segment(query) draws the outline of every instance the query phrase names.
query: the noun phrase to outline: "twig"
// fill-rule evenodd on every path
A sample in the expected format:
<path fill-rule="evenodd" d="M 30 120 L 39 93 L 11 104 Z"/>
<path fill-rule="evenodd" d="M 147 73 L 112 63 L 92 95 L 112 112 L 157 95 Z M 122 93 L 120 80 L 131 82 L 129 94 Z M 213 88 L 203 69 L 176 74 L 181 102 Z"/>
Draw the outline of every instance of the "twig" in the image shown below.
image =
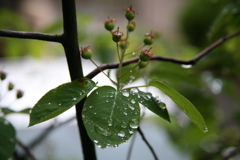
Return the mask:
<path fill-rule="evenodd" d="M 225 37 L 221 38 L 217 41 L 208 47 L 206 48 L 202 51 L 196 56 L 193 58 L 189 60 L 182 60 L 168 57 L 158 56 L 154 56 L 149 60 L 154 61 L 154 60 L 161 61 L 170 62 L 178 64 L 193 65 L 195 65 L 198 61 L 209 53 L 214 49 L 220 45 L 227 40 L 228 40 L 239 35 L 240 35 L 240 30 L 232 34 Z M 120 63 L 114 63 L 110 64 L 103 64 L 102 66 L 98 66 L 103 70 L 108 69 L 113 69 L 118 68 L 119 64 Z M 122 65 L 123 66 L 125 66 L 134 63 L 138 62 L 139 58 L 140 57 L 137 57 L 130 59 L 123 62 Z M 92 78 L 99 74 L 99 69 L 96 68 L 85 77 L 90 78 Z"/>
<path fill-rule="evenodd" d="M 148 141 L 145 137 L 141 129 L 140 128 L 139 126 L 138 129 L 137 129 L 141 136 L 143 140 L 146 144 L 152 153 L 155 159 L 156 160 L 158 160 L 158 158 L 155 152 L 152 147 Z"/>
<path fill-rule="evenodd" d="M 61 43 L 62 41 L 62 35 L 53 34 L 49 34 L 36 32 L 28 32 L 20 31 L 4 30 L 0 30 L 0 37 L 18 38 L 25 39 L 30 39 L 41 40 L 46 41 L 57 42 Z"/>
<path fill-rule="evenodd" d="M 29 158 L 30 156 L 32 160 L 37 160 L 35 156 L 33 154 L 29 147 L 28 147 L 25 145 L 19 140 L 17 140 L 17 144 L 22 148 L 23 148 L 23 149 L 29 156 Z"/>
<path fill-rule="evenodd" d="M 236 148 L 232 151 L 226 156 L 219 160 L 227 160 L 232 157 L 240 153 L 240 147 L 238 147 Z"/>

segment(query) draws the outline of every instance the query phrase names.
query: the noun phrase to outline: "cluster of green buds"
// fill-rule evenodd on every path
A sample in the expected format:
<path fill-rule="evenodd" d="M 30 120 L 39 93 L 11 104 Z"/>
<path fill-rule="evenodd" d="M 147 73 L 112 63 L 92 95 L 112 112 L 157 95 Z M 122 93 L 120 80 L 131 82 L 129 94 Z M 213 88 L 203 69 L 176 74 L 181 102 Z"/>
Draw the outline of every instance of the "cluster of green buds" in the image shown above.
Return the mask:
<path fill-rule="evenodd" d="M 4 80 L 6 77 L 6 73 L 1 71 L 0 72 L 0 80 Z"/>
<path fill-rule="evenodd" d="M 145 45 L 152 45 L 156 38 L 155 39 L 155 35 L 154 37 L 151 33 L 147 33 L 143 36 L 145 37 L 143 41 Z"/>
<path fill-rule="evenodd" d="M 112 32 L 112 40 L 117 43 L 118 42 L 121 40 L 123 35 L 124 35 L 123 32 L 119 31 L 119 27 L 117 30 L 113 31 Z"/>
<path fill-rule="evenodd" d="M 113 19 L 109 19 L 105 21 L 104 24 L 106 30 L 111 31 L 113 30 L 115 26 L 115 22 L 117 22 Z"/>
<path fill-rule="evenodd" d="M 128 21 L 130 21 L 134 19 L 136 14 L 139 13 L 137 11 L 132 9 L 132 6 L 128 7 L 130 8 L 124 9 L 126 11 L 125 16 Z"/>
<path fill-rule="evenodd" d="M 150 60 L 153 55 L 154 54 L 150 51 L 151 49 L 152 48 L 148 49 L 143 49 L 140 54 L 139 57 L 141 61 L 146 62 Z"/>

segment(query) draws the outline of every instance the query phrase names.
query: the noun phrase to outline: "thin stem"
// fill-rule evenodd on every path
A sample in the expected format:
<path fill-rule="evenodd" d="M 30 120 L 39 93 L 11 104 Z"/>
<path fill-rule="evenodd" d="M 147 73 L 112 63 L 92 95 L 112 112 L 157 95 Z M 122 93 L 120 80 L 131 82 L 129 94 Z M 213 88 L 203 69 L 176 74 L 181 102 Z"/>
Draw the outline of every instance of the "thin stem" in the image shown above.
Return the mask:
<path fill-rule="evenodd" d="M 117 83 L 108 76 L 105 72 L 100 69 L 102 68 L 98 68 L 100 67 L 91 59 L 90 59 L 93 64 L 107 77 L 113 84 L 117 85 Z"/>
<path fill-rule="evenodd" d="M 131 52 L 125 54 L 125 56 L 126 56 L 138 51 L 139 50 L 140 50 L 147 45 L 143 45 L 143 46 Z"/>
<path fill-rule="evenodd" d="M 120 63 L 121 57 L 120 59 L 121 55 L 120 57 L 119 46 L 117 42 L 116 43 L 117 52 L 119 61 Z"/>
<path fill-rule="evenodd" d="M 148 141 L 144 135 L 141 129 L 140 128 L 139 126 L 138 129 L 137 129 L 141 136 L 143 140 L 146 144 L 152 153 L 155 159 L 156 160 L 158 160 L 158 158 L 154 150 L 153 149 L 153 148 Z"/>
<path fill-rule="evenodd" d="M 232 34 L 222 38 L 217 41 L 208 47 L 206 48 L 196 56 L 193 58 L 189 60 L 182 60 L 168 57 L 158 56 L 154 56 L 149 60 L 152 61 L 160 61 L 169 62 L 182 65 L 182 64 L 189 65 L 194 65 L 199 61 L 205 56 L 211 52 L 209 51 L 211 51 L 222 44 L 224 42 L 239 35 L 240 35 L 240 30 Z M 120 64 L 118 63 L 115 63 L 111 64 L 104 64 L 101 66 L 99 67 L 103 70 L 108 69 L 113 69 L 118 68 Z M 122 62 L 122 66 L 131 65 L 129 64 L 135 63 L 139 61 L 139 57 L 136 57 L 129 60 Z M 88 78 L 92 78 L 99 74 L 99 70 L 98 69 L 94 69 L 93 71 L 89 73 L 86 77 Z"/>
<path fill-rule="evenodd" d="M 122 78 L 123 77 L 133 70 L 138 66 L 141 61 L 140 60 L 137 64 L 128 71 L 119 77 Z"/>
<path fill-rule="evenodd" d="M 35 156 L 33 154 L 30 148 L 25 145 L 19 140 L 17 140 L 17 144 L 26 152 L 24 153 L 27 153 L 32 160 L 37 160 Z"/>
<path fill-rule="evenodd" d="M 4 30 L 0 30 L 0 37 L 18 38 L 25 39 L 31 39 L 47 41 L 56 42 L 62 43 L 62 35 L 53 34 L 49 34 L 36 32 L 28 32 L 20 31 Z"/>

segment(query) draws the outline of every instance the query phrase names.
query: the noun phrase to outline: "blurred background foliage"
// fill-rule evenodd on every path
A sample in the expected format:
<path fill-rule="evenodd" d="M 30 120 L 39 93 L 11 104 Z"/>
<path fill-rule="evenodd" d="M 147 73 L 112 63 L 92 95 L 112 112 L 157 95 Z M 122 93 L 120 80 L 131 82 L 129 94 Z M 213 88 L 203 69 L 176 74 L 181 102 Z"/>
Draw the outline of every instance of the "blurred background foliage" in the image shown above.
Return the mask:
<path fill-rule="evenodd" d="M 215 160 L 228 153 L 233 149 L 240 146 L 240 87 L 240 45 L 240 36 L 228 41 L 215 49 L 194 66 L 183 66 L 176 64 L 152 61 L 149 65 L 147 69 L 141 70 L 140 75 L 146 77 L 154 78 L 167 81 L 176 89 L 190 100 L 198 109 L 205 119 L 209 129 L 209 133 L 201 133 L 179 110 L 171 113 L 172 123 L 168 124 L 156 117 L 151 117 L 152 122 L 159 123 L 159 127 L 164 127 L 172 142 L 184 153 L 192 155 L 192 160 Z M 181 59 L 190 59 L 197 55 L 199 52 L 220 38 L 236 32 L 240 27 L 240 0 L 184 0 L 185 4 L 179 14 L 178 19 L 179 32 L 176 38 L 180 40 L 172 42 L 162 35 L 156 40 L 153 46 L 152 51 L 155 55 L 159 55 Z M 81 46 L 85 46 L 90 45 L 94 53 L 94 58 L 101 63 L 109 63 L 117 60 L 115 44 L 112 42 L 110 33 L 104 30 L 103 24 L 104 18 L 101 24 L 93 23 L 96 19 L 92 16 L 84 12 L 78 14 L 79 40 Z M 40 57 L 48 55 L 55 56 L 63 56 L 63 52 L 61 46 L 50 43 L 35 41 L 4 38 L 0 38 L 0 57 L 18 57 L 27 56 Z M 30 24 L 16 12 L 12 10 L 0 9 L 0 29 L 6 29 L 28 31 L 33 31 Z M 129 51 L 131 51 L 142 46 L 142 40 L 145 32 L 143 29 L 144 22 L 139 22 L 141 27 L 136 32 L 131 33 Z M 62 33 L 62 21 L 60 17 L 50 25 L 37 31 L 47 33 Z M 131 66 L 122 69 L 128 70 Z M 135 79 L 139 78 L 141 76 L 136 76 Z M 128 56 L 133 57 L 138 54 Z M 122 81 L 126 82 L 126 78 Z M 135 70 L 130 76 L 135 73 Z"/>

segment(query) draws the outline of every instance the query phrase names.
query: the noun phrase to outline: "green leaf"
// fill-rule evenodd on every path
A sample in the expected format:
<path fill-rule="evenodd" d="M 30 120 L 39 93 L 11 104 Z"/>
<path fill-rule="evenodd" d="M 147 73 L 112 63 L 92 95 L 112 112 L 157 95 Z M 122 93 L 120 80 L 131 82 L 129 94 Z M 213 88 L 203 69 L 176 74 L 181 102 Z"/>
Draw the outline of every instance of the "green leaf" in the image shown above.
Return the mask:
<path fill-rule="evenodd" d="M 12 155 L 15 149 L 16 141 L 15 135 L 16 136 L 15 130 L 11 123 L 10 123 L 5 119 L 0 117 L 0 159 L 3 160 L 9 159 Z"/>
<path fill-rule="evenodd" d="M 153 86 L 159 89 L 160 90 L 172 99 L 178 106 L 191 120 L 196 126 L 204 132 L 207 132 L 208 130 L 206 126 L 205 122 L 202 116 L 192 103 L 187 99 L 179 93 L 176 91 L 170 86 L 167 83 L 158 81 L 157 80 L 153 80 L 149 82 L 150 87 L 151 86 Z"/>
<path fill-rule="evenodd" d="M 147 92 L 146 94 L 146 92 L 138 91 L 138 96 L 139 94 L 138 99 L 139 103 L 140 103 L 146 107 L 154 113 L 166 120 L 170 122 L 169 114 L 168 113 L 165 103 L 161 102 L 157 97 L 153 97 L 151 93 Z"/>
<path fill-rule="evenodd" d="M 85 103 L 83 109 L 82 116 L 84 124 L 89 136 L 98 146 L 102 148 L 111 147 L 116 147 L 120 144 L 126 142 L 136 131 L 139 124 L 140 118 L 140 108 L 138 103 L 133 94 L 128 90 L 121 90 L 117 91 L 112 87 L 108 86 L 104 86 L 95 90 L 90 94 Z"/>
<path fill-rule="evenodd" d="M 83 78 L 85 79 L 75 80 L 75 81 L 63 84 L 54 89 L 51 90 L 47 93 L 37 102 L 33 108 L 31 113 L 30 114 L 30 121 L 29 126 L 33 126 L 34 125 L 45 121 L 55 117 L 67 110 L 76 104 L 84 98 L 95 86 L 96 85 L 92 80 Z"/>
<path fill-rule="evenodd" d="M 11 113 L 16 113 L 29 114 L 31 110 L 31 108 L 27 108 L 19 111 L 15 111 L 11 109 L 4 107 L 2 108 L 0 108 L 4 115 L 13 114 Z"/>

